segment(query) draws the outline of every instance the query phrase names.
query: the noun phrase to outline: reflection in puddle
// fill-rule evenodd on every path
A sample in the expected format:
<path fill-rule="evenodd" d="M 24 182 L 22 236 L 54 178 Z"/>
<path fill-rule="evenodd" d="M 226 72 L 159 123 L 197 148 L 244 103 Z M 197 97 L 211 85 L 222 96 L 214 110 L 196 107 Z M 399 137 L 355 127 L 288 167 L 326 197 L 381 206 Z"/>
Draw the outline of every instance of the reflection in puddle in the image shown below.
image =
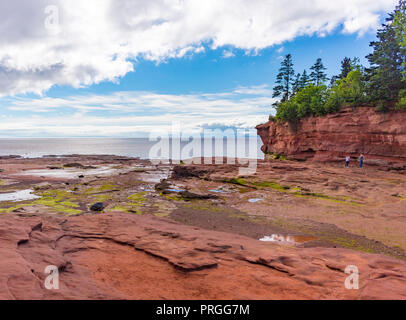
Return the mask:
<path fill-rule="evenodd" d="M 292 244 L 300 244 L 305 243 L 311 241 L 317 240 L 317 238 L 309 236 L 287 236 L 275 234 L 271 235 L 273 236 L 266 236 L 258 240 L 265 242 L 276 242 Z"/>
<path fill-rule="evenodd" d="M 103 176 L 107 176 L 115 174 L 119 172 L 123 172 L 123 170 L 116 169 L 109 166 L 104 166 L 94 169 L 88 169 L 86 170 L 74 168 L 58 169 L 51 170 L 51 169 L 28 170 L 22 173 L 17 174 L 19 175 L 38 176 L 56 178 L 62 178 L 73 179 L 78 178 L 79 175 L 94 176 L 94 175 Z"/>
<path fill-rule="evenodd" d="M 166 189 L 171 192 L 178 193 L 185 192 L 185 190 L 180 189 L 176 189 L 170 188 L 172 189 Z"/>
<path fill-rule="evenodd" d="M 170 169 L 164 169 L 164 168 L 160 170 L 147 171 L 145 172 L 140 172 L 137 177 L 139 179 L 145 182 L 152 183 L 158 183 L 162 181 L 160 180 L 168 179 L 170 175 Z"/>
<path fill-rule="evenodd" d="M 261 198 L 256 198 L 254 199 L 249 199 L 248 201 L 251 203 L 256 203 L 260 201 L 261 201 L 265 200 Z"/>
<path fill-rule="evenodd" d="M 0 194 L 0 201 L 11 201 L 15 202 L 20 201 L 32 200 L 39 199 L 40 197 L 31 193 L 34 191 L 31 189 L 26 189 L 28 190 L 23 190 L 17 191 L 10 193 L 6 193 Z"/>
<path fill-rule="evenodd" d="M 209 192 L 217 193 L 221 193 L 226 194 L 234 192 L 234 191 L 227 188 L 223 186 L 219 186 L 218 188 L 209 190 Z"/>

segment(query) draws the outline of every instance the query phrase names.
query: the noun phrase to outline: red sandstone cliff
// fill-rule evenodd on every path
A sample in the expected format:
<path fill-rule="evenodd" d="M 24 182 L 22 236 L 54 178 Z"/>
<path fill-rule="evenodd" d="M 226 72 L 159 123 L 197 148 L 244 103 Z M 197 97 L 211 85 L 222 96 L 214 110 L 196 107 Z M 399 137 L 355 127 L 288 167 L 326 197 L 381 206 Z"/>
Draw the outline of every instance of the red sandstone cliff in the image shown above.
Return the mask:
<path fill-rule="evenodd" d="M 264 144 L 261 150 L 265 153 L 270 153 L 288 156 L 290 159 L 324 161 L 335 161 L 342 160 L 347 154 L 356 157 L 361 153 L 365 154 L 366 162 L 372 164 L 390 164 L 396 162 L 406 163 L 406 112 L 391 112 L 383 114 L 376 112 L 374 107 L 359 107 L 354 110 L 350 108 L 344 108 L 338 113 L 320 117 L 310 117 L 302 120 L 295 126 L 288 123 L 267 122 L 256 127 L 259 135 Z"/>

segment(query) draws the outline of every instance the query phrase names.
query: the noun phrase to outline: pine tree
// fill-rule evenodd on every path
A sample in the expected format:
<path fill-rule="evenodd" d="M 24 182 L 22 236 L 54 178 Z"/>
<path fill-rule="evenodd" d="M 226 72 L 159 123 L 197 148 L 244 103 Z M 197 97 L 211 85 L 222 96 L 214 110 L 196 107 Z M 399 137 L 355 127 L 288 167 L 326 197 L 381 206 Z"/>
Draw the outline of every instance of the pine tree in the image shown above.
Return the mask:
<path fill-rule="evenodd" d="M 397 8 L 394 20 L 394 25 L 396 37 L 403 55 L 406 57 L 406 0 L 400 0 L 399 4 Z M 406 82 L 406 60 L 403 64 L 403 78 Z"/>
<path fill-rule="evenodd" d="M 371 100 L 376 101 L 378 100 L 393 101 L 397 99 L 401 90 L 405 88 L 405 82 L 402 83 L 402 71 L 404 70 L 405 56 L 397 39 L 396 32 L 396 24 L 393 23 L 395 16 L 399 13 L 399 8 L 398 6 L 394 13 L 389 14 L 385 24 L 383 24 L 381 29 L 378 30 L 377 35 L 378 40 L 370 43 L 370 45 L 373 49 L 373 53 L 369 54 L 367 57 L 370 63 L 371 67 L 366 70 L 367 74 L 367 79 L 369 83 L 369 91 Z"/>
<path fill-rule="evenodd" d="M 301 75 L 299 72 L 296 76 L 295 81 L 294 79 L 292 90 L 292 94 L 294 95 L 300 91 L 302 89 L 301 84 Z"/>
<path fill-rule="evenodd" d="M 309 81 L 309 75 L 308 77 L 307 72 L 308 71 L 304 70 L 301 76 L 300 83 L 300 88 L 302 89 L 306 87 Z"/>
<path fill-rule="evenodd" d="M 352 61 L 350 58 L 346 57 L 342 60 L 341 65 L 341 72 L 339 76 L 338 75 L 338 79 L 343 79 L 347 77 L 348 73 L 352 71 Z"/>
<path fill-rule="evenodd" d="M 293 67 L 292 57 L 289 53 L 285 58 L 283 62 L 281 63 L 281 67 L 277 76 L 276 85 L 273 89 L 274 91 L 273 98 L 278 97 L 282 97 L 281 100 L 283 102 L 288 100 L 292 94 L 293 80 L 295 73 Z"/>
<path fill-rule="evenodd" d="M 321 58 L 318 58 L 315 64 L 310 68 L 312 71 L 310 75 L 310 78 L 313 83 L 317 86 L 321 85 L 322 84 L 327 80 L 327 76 L 324 71 L 326 69 L 323 64 Z"/>

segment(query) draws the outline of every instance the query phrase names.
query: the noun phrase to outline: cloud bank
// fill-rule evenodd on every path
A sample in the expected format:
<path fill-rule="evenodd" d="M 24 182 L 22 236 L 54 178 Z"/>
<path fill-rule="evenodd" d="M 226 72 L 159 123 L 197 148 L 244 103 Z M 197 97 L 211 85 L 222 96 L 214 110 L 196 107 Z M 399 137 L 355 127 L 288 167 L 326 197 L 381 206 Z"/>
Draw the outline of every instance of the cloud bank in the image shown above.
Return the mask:
<path fill-rule="evenodd" d="M 264 48 L 305 35 L 316 35 L 323 36 L 338 29 L 345 33 L 363 33 L 378 26 L 380 13 L 391 11 L 397 0 L 343 0 L 339 1 L 311 0 L 292 0 L 288 2 L 277 0 L 158 0 L 151 1 L 139 0 L 53 0 L 50 8 L 50 0 L 15 0 L 0 2 L 0 96 L 13 95 L 30 92 L 41 94 L 56 84 L 77 87 L 86 86 L 104 81 L 116 81 L 134 69 L 134 60 L 146 59 L 158 62 L 202 52 L 207 49 L 229 46 L 255 53 Z M 224 58 L 232 57 L 232 51 L 224 51 Z"/>
<path fill-rule="evenodd" d="M 272 110 L 271 105 L 276 100 L 272 98 L 272 91 L 267 85 L 251 87 L 240 87 L 228 92 L 175 95 L 133 91 L 117 92 L 106 95 L 81 95 L 62 98 L 40 97 L 34 99 L 25 97 L 5 98 L 1 101 L 0 116 L 0 137 L 148 137 L 150 133 L 163 133 L 170 132 L 173 124 L 179 123 L 183 135 L 200 133 L 202 129 L 246 129 L 251 128 L 263 121 Z"/>

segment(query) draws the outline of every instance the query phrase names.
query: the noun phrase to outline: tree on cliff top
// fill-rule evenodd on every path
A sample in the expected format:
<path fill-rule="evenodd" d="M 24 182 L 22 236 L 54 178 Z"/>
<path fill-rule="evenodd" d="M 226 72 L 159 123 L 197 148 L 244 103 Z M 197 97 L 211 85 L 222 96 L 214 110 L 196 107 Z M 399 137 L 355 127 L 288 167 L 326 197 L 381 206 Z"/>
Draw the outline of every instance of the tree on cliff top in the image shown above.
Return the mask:
<path fill-rule="evenodd" d="M 309 80 L 310 80 L 306 70 L 304 70 L 300 79 L 300 86 L 302 89 L 306 87 L 309 82 Z"/>
<path fill-rule="evenodd" d="M 281 102 L 287 101 L 290 97 L 292 93 L 293 84 L 295 73 L 293 67 L 293 63 L 291 54 L 288 54 L 285 58 L 281 64 L 281 67 L 277 76 L 276 85 L 273 89 L 274 91 L 272 98 L 281 97 Z"/>
<path fill-rule="evenodd" d="M 405 55 L 406 57 L 406 0 L 401 0 L 397 9 L 395 13 L 394 21 L 394 25 L 396 37 L 404 57 Z M 403 64 L 403 78 L 406 82 L 406 61 L 404 61 Z"/>
<path fill-rule="evenodd" d="M 315 64 L 310 68 L 312 71 L 310 75 L 311 81 L 317 86 L 321 85 L 322 84 L 327 80 L 327 76 L 325 72 L 324 72 L 326 69 L 323 64 L 321 58 L 318 58 Z"/>
<path fill-rule="evenodd" d="M 346 78 L 348 74 L 352 71 L 352 62 L 350 58 L 346 57 L 345 57 L 341 63 L 341 72 L 339 76 L 338 75 L 338 79 L 342 79 Z"/>
<path fill-rule="evenodd" d="M 406 0 L 401 0 L 399 4 L 395 13 L 394 21 L 393 25 L 394 25 L 396 37 L 402 53 L 405 58 L 406 56 Z M 397 109 L 406 109 L 406 89 L 402 89 L 399 94 L 399 101 L 396 106 Z M 403 81 L 406 82 L 406 59 L 402 66 Z"/>
<path fill-rule="evenodd" d="M 352 71 L 352 62 L 350 58 L 346 57 L 341 61 L 341 71 L 339 75 L 337 76 L 333 76 L 331 79 L 330 86 L 333 87 L 338 80 L 343 79 L 347 77 L 348 73 Z"/>
<path fill-rule="evenodd" d="M 406 83 L 402 81 L 402 74 L 404 70 L 404 65 L 406 57 L 404 49 L 398 41 L 400 30 L 404 28 L 404 24 L 400 26 L 398 21 L 402 21 L 402 17 L 405 13 L 405 2 L 401 0 L 399 5 L 395 10 L 395 12 L 390 14 L 382 28 L 378 30 L 377 35 L 378 40 L 370 43 L 370 45 L 373 49 L 373 52 L 367 56 L 371 66 L 367 71 L 367 79 L 369 83 L 368 92 L 372 101 L 394 101 L 398 100 L 400 91 L 406 88 Z"/>

